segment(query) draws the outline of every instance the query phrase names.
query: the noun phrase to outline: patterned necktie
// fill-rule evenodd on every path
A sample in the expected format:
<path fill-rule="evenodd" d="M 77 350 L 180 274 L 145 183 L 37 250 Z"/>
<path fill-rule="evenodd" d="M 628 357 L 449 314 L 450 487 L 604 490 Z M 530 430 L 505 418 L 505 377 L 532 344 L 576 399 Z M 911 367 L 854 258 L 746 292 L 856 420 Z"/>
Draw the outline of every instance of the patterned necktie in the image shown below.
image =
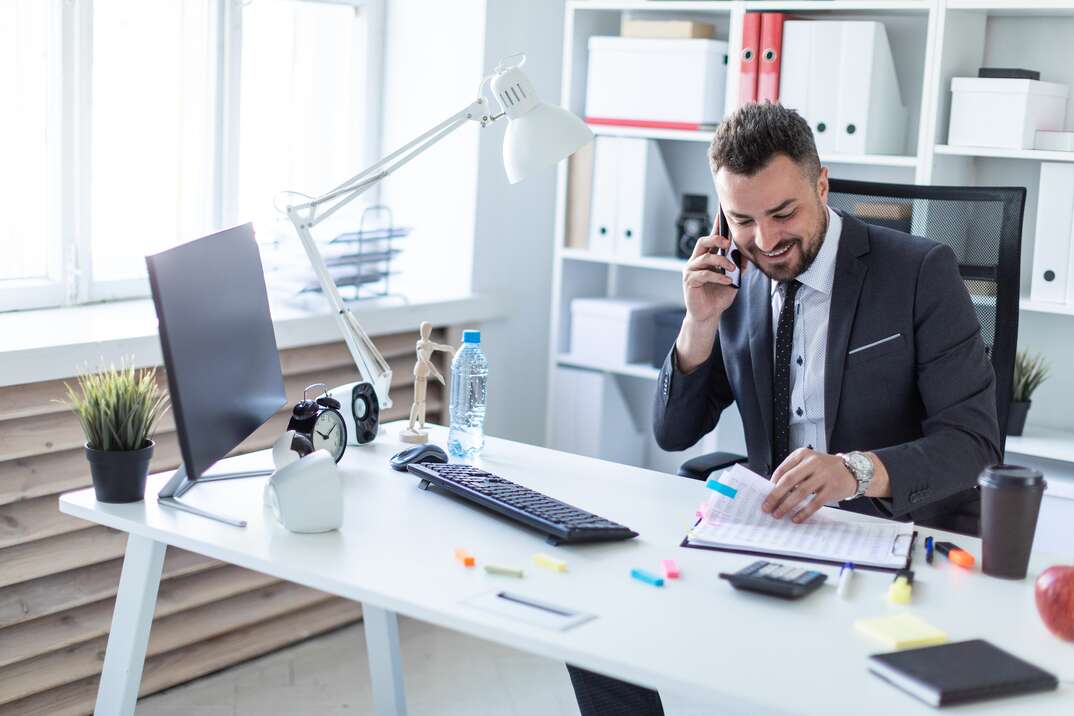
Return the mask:
<path fill-rule="evenodd" d="M 777 325 L 775 360 L 773 367 L 773 412 L 772 467 L 773 471 L 782 463 L 789 453 L 790 378 L 790 369 L 795 313 L 795 297 L 801 285 L 796 279 L 790 282 L 781 282 L 784 298 Z"/>

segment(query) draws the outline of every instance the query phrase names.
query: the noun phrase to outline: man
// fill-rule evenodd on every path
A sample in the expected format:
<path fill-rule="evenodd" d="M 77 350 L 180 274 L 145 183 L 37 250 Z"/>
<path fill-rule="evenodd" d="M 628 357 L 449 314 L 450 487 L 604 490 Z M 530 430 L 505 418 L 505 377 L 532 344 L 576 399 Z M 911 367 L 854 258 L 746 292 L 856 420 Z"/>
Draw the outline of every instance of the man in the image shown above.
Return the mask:
<path fill-rule="evenodd" d="M 653 432 L 664 450 L 684 450 L 713 429 L 725 407 L 736 401 L 744 424 L 749 468 L 770 478 L 776 485 L 761 508 L 779 518 L 802 522 L 826 503 L 862 513 L 976 534 L 980 507 L 974 480 L 983 467 L 1000 459 L 994 376 L 980 336 L 980 327 L 951 249 L 935 242 L 867 224 L 827 208 L 828 176 L 820 162 L 809 126 L 799 115 L 777 104 L 747 104 L 720 125 L 710 150 L 710 163 L 731 238 L 713 235 L 700 240 L 682 275 L 687 315 L 659 378 Z M 583 714 L 662 714 L 658 693 L 568 666 Z M 741 288 L 735 289 L 726 273 L 737 266 L 715 249 L 730 249 L 732 242 L 741 254 Z M 796 506 L 811 493 L 816 497 L 795 513 Z"/>

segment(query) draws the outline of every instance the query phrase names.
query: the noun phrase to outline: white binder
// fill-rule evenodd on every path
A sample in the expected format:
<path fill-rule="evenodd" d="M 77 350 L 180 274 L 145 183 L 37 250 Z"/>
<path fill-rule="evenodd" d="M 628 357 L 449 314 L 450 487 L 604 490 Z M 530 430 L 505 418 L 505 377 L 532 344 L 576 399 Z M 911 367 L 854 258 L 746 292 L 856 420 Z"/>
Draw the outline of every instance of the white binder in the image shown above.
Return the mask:
<path fill-rule="evenodd" d="M 837 134 L 839 93 L 839 64 L 842 58 L 842 22 L 816 20 L 813 24 L 809 75 L 808 118 L 812 127 L 818 152 L 822 154 L 837 152 Z"/>
<path fill-rule="evenodd" d="M 615 256 L 623 258 L 640 258 L 644 256 L 670 256 L 674 254 L 676 242 L 675 227 L 677 204 L 671 181 L 656 140 L 623 138 L 619 145 L 617 214 L 618 220 L 615 238 Z"/>
<path fill-rule="evenodd" d="M 783 29 L 782 53 L 779 96 L 781 105 L 794 110 L 812 124 L 809 112 L 809 94 L 812 47 L 812 28 L 816 23 L 812 21 L 785 21 Z"/>
<path fill-rule="evenodd" d="M 867 21 L 842 22 L 841 58 L 838 65 L 839 98 L 836 127 L 836 151 L 841 154 L 900 154 L 904 151 L 907 111 L 903 104 L 885 26 L 881 22 Z"/>
<path fill-rule="evenodd" d="M 1074 303 L 1074 283 L 1069 278 L 1074 267 L 1074 257 L 1071 245 L 1074 240 L 1074 164 L 1047 162 L 1041 162 L 1031 288 L 1031 299 L 1035 301 L 1058 303 Z"/>
<path fill-rule="evenodd" d="M 589 250 L 597 255 L 636 258 L 644 256 L 672 256 L 675 248 L 675 219 L 677 212 L 677 200 L 656 140 L 604 136 L 596 138 L 590 218 Z"/>
<path fill-rule="evenodd" d="M 597 136 L 594 143 L 594 160 L 592 174 L 592 187 L 590 203 L 589 232 L 588 250 L 595 255 L 610 256 L 614 254 L 617 216 L 618 170 L 618 147 L 619 137 Z"/>

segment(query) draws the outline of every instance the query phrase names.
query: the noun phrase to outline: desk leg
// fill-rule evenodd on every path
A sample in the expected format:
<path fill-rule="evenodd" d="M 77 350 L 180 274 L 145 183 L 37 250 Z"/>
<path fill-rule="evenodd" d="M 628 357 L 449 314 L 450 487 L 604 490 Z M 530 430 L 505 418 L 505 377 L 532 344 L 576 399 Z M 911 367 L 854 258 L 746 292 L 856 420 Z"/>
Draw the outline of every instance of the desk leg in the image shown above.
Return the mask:
<path fill-rule="evenodd" d="M 137 699 L 146 651 L 157 597 L 166 545 L 145 537 L 129 534 L 107 645 L 95 709 L 96 714 L 111 716 L 133 716 Z"/>
<path fill-rule="evenodd" d="M 406 704 L 399 645 L 397 615 L 393 612 L 363 603 L 363 618 L 371 676 L 374 713 L 378 716 L 406 716 Z"/>

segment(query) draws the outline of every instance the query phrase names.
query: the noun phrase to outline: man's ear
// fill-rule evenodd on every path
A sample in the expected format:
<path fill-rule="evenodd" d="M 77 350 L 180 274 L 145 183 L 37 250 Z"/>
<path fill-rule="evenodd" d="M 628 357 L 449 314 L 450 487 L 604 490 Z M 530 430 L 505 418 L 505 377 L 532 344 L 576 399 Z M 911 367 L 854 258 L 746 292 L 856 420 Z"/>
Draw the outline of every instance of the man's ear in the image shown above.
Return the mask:
<path fill-rule="evenodd" d="M 827 167 L 822 166 L 819 173 L 816 186 L 817 193 L 820 200 L 823 204 L 827 204 L 827 198 L 829 190 L 829 180 Z"/>

